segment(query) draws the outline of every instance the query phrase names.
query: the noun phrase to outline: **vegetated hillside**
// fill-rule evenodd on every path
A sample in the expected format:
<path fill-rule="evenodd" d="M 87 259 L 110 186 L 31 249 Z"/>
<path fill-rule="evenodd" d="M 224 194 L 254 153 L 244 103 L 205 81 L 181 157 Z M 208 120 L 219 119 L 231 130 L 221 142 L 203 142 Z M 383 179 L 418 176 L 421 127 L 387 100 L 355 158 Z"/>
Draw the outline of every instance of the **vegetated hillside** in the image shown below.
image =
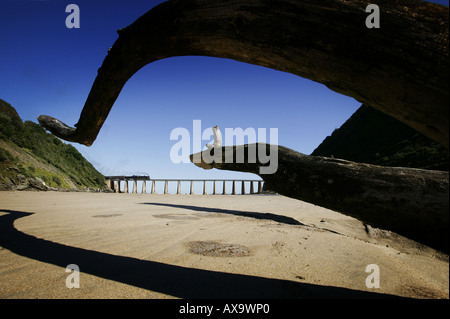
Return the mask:
<path fill-rule="evenodd" d="M 363 105 L 338 129 L 337 129 L 318 146 L 311 155 L 333 157 L 358 162 L 386 166 L 419 168 L 435 170 L 449 170 L 449 155 L 448 150 L 399 121 L 371 107 Z"/>
<path fill-rule="evenodd" d="M 37 189 L 71 189 L 75 190 L 105 188 L 104 176 L 95 169 L 72 145 L 63 143 L 60 139 L 48 133 L 39 125 L 30 121 L 23 122 L 13 107 L 6 102 L 0 99 L 0 190 L 39 188 Z"/>

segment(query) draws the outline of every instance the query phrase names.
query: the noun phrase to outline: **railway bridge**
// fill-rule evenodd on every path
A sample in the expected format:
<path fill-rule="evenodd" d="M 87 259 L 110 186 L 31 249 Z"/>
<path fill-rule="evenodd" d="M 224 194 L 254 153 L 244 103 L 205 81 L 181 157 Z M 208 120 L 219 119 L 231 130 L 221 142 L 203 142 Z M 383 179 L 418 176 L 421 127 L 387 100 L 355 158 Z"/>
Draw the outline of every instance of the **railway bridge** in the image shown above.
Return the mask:
<path fill-rule="evenodd" d="M 105 176 L 106 184 L 116 193 L 128 193 L 153 194 L 157 193 L 156 186 L 160 183 L 164 185 L 163 194 L 169 194 L 169 183 L 171 184 L 175 183 L 177 186 L 176 194 L 182 194 L 181 189 L 183 184 L 187 183 L 189 186 L 189 194 L 195 194 L 194 189 L 194 185 L 197 183 L 202 184 L 202 194 L 222 195 L 229 194 L 235 195 L 242 194 L 255 194 L 262 193 L 263 189 L 263 180 L 225 179 L 151 179 L 148 175 L 139 176 L 133 175 L 131 176 Z M 208 193 L 207 186 L 212 186 L 212 190 Z M 138 190 L 138 182 L 140 182 L 141 186 Z M 129 182 L 132 182 L 132 187 L 129 186 Z M 230 191 L 227 193 L 227 188 Z"/>

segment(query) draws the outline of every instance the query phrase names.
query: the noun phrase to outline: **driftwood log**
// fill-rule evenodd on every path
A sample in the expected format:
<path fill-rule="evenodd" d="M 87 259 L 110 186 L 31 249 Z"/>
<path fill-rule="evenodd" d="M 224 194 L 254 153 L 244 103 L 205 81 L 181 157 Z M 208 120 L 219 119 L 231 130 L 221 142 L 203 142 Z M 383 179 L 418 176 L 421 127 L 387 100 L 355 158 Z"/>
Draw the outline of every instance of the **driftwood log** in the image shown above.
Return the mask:
<path fill-rule="evenodd" d="M 369 14 L 365 8 L 373 1 L 367 0 L 329 0 L 325 1 L 295 0 L 266 1 L 262 0 L 241 1 L 237 0 L 173 0 L 155 7 L 127 27 L 118 31 L 119 37 L 110 50 L 98 72 L 75 129 L 49 116 L 39 116 L 40 123 L 54 134 L 66 140 L 89 145 L 93 143 L 121 90 L 129 78 L 147 64 L 167 57 L 194 55 L 228 58 L 295 74 L 321 83 L 335 91 L 352 97 L 364 104 L 369 105 L 394 117 L 448 148 L 449 134 L 448 126 L 449 106 L 448 8 L 431 3 L 417 0 L 385 0 L 377 2 L 380 9 L 380 29 L 367 28 L 365 22 Z"/>
<path fill-rule="evenodd" d="M 127 27 L 118 31 L 119 37 L 108 53 L 97 75 L 75 128 L 49 116 L 41 115 L 37 120 L 55 135 L 69 141 L 92 145 L 125 83 L 140 69 L 151 62 L 175 56 L 197 55 L 227 58 L 291 73 L 323 84 L 335 91 L 352 97 L 364 104 L 369 105 L 401 121 L 448 148 L 449 144 L 449 106 L 448 8 L 419 0 L 379 0 L 381 27 L 369 29 L 365 24 L 368 14 L 365 8 L 373 1 L 367 0 L 284 0 L 276 1 L 254 0 L 243 1 L 235 0 L 172 0 L 155 7 Z M 362 220 L 376 227 L 385 228 L 440 249 L 448 250 L 448 174 L 409 169 L 384 168 L 328 159 L 308 157 L 280 147 L 279 166 L 275 174 L 262 176 L 267 184 L 279 193 L 343 212 Z M 252 172 L 255 164 L 218 165 L 218 168 Z"/>
<path fill-rule="evenodd" d="M 396 167 L 384 167 L 347 161 L 339 159 L 305 155 L 278 145 L 278 168 L 274 174 L 260 174 L 260 168 L 268 165 L 257 160 L 250 164 L 248 152 L 249 146 L 257 148 L 263 147 L 263 154 L 271 154 L 270 144 L 259 143 L 244 145 L 223 147 L 219 159 L 210 156 L 216 149 L 205 151 L 191 155 L 191 160 L 196 165 L 205 169 L 213 168 L 258 174 L 264 181 L 267 188 L 280 194 L 334 210 L 355 218 L 373 227 L 389 230 L 416 241 L 447 253 L 449 246 L 449 172 Z M 241 163 L 237 163 L 238 153 L 245 154 Z"/>

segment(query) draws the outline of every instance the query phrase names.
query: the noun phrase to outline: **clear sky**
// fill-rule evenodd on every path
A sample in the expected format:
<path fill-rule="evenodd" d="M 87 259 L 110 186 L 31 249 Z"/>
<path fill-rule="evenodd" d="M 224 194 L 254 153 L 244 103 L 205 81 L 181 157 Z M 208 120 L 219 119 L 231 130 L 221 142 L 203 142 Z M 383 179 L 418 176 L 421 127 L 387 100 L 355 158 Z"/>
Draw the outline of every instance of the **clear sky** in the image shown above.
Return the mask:
<path fill-rule="evenodd" d="M 203 57 L 176 57 L 152 63 L 135 74 L 124 87 L 97 139 L 91 147 L 73 144 L 103 175 L 148 174 L 153 178 L 259 178 L 251 174 L 214 170 L 205 171 L 189 163 L 174 164 L 170 159 L 170 151 L 176 141 L 170 140 L 170 132 L 177 127 L 184 127 L 192 133 L 193 120 L 201 120 L 202 130 L 218 124 L 222 131 L 226 128 L 278 128 L 278 144 L 309 155 L 335 129 L 340 127 L 361 105 L 352 98 L 335 93 L 322 85 L 290 74 L 229 60 Z M 117 38 L 116 30 L 128 25 L 161 1 L 127 0 L 0 0 L 0 98 L 14 106 L 23 120 L 37 121 L 37 117 L 42 114 L 51 115 L 72 126 L 76 123 L 102 61 Z M 66 5 L 76 3 L 80 9 L 80 29 L 66 29 Z M 447 0 L 434 2 L 449 5 Z"/>

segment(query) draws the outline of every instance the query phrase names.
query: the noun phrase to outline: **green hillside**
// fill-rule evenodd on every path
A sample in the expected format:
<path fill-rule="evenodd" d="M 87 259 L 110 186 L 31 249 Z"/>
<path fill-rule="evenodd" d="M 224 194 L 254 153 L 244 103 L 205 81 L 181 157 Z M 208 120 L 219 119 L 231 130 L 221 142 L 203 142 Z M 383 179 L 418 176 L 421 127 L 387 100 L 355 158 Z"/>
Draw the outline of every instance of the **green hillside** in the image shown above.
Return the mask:
<path fill-rule="evenodd" d="M 311 155 L 323 156 L 339 158 L 357 162 L 386 166 L 421 168 L 435 170 L 449 170 L 449 161 L 448 150 L 406 125 L 387 115 L 370 107 L 363 105 L 338 129 L 337 129 L 318 146 Z"/>
<path fill-rule="evenodd" d="M 48 133 L 39 125 L 30 121 L 23 122 L 13 107 L 6 102 L 0 99 L 0 190 L 19 189 L 26 189 L 36 184 L 32 182 L 43 180 L 48 187 L 56 189 L 75 189 L 80 190 L 90 188 L 105 188 L 104 176 L 97 171 L 72 145 L 64 143 L 58 138 Z"/>

